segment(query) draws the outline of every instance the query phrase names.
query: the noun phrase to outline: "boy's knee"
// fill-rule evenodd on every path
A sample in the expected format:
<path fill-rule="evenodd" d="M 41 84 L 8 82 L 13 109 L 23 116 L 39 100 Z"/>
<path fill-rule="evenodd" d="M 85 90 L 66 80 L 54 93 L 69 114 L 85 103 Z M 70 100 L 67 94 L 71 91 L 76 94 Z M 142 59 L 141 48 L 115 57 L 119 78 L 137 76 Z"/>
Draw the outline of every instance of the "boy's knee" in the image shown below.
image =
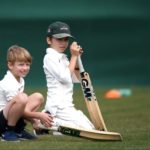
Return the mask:
<path fill-rule="evenodd" d="M 34 94 L 35 98 L 41 102 L 42 104 L 44 102 L 44 98 L 42 94 L 37 92 L 35 93 Z"/>
<path fill-rule="evenodd" d="M 19 93 L 17 97 L 17 102 L 21 104 L 26 105 L 28 101 L 28 97 L 27 94 L 23 93 Z"/>

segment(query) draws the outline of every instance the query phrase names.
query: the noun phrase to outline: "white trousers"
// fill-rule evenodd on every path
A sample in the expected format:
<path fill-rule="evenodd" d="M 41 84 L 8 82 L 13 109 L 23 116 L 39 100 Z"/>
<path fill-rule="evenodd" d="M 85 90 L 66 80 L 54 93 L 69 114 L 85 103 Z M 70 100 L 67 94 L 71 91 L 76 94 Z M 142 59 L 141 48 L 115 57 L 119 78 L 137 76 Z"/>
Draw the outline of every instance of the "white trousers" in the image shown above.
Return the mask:
<path fill-rule="evenodd" d="M 55 115 L 53 122 L 54 120 L 54 124 L 53 125 L 55 126 L 66 125 L 77 128 L 93 129 L 95 129 L 94 125 L 91 122 L 87 117 L 87 116 L 84 115 L 82 111 L 78 110 L 73 107 L 70 107 L 62 109 L 57 109 L 56 116 Z"/>

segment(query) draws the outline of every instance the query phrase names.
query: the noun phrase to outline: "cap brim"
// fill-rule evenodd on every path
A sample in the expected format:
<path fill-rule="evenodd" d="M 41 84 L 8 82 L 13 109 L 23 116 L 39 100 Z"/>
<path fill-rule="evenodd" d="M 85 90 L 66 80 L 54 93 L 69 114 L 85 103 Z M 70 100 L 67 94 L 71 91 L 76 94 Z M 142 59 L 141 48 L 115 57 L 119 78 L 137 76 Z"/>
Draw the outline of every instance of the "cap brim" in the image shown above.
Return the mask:
<path fill-rule="evenodd" d="M 52 35 L 54 38 L 60 38 L 69 37 L 74 38 L 72 35 L 64 33 L 61 33 Z"/>

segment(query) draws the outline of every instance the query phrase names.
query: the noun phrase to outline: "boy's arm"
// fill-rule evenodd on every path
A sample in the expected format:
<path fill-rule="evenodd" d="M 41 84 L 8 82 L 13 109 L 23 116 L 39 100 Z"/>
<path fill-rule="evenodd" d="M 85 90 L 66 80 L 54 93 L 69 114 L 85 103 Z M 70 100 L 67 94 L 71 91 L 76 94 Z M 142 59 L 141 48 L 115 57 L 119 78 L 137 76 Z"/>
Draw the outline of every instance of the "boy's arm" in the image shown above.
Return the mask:
<path fill-rule="evenodd" d="M 72 55 L 70 60 L 69 67 L 70 73 L 73 74 L 74 72 L 77 60 L 77 56 L 76 55 Z"/>
<path fill-rule="evenodd" d="M 80 54 L 81 54 L 81 49 L 82 51 L 81 47 L 76 43 L 78 42 L 73 42 L 70 47 L 71 57 L 69 67 L 70 73 L 73 74 L 75 72 L 76 76 L 77 75 L 78 78 L 78 74 L 76 74 L 77 72 L 76 73 L 75 70 L 77 62 L 77 59 Z"/>
<path fill-rule="evenodd" d="M 53 119 L 51 115 L 47 113 L 43 112 L 34 112 L 27 109 L 26 108 L 24 112 L 24 116 L 27 120 L 31 121 L 32 124 L 34 124 L 36 119 L 40 120 L 42 124 L 43 123 L 45 126 L 50 127 L 52 125 Z"/>
<path fill-rule="evenodd" d="M 80 81 L 80 71 L 75 68 L 74 73 L 78 80 Z"/>

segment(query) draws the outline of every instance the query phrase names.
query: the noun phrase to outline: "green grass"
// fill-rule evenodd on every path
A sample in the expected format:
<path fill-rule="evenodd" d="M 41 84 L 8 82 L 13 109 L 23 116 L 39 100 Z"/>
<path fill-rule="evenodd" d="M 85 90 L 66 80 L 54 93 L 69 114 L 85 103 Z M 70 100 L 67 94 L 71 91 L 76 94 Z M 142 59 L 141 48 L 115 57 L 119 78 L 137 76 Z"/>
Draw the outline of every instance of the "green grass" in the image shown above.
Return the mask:
<path fill-rule="evenodd" d="M 132 91 L 132 95 L 128 97 L 124 97 L 119 99 L 113 100 L 109 100 L 105 98 L 105 92 L 111 88 L 100 88 L 96 87 L 95 90 L 97 98 L 99 102 L 102 113 L 107 127 L 109 131 L 120 132 L 123 138 L 123 141 L 111 142 L 113 141 L 94 141 L 87 139 L 69 136 L 54 136 L 50 135 L 41 137 L 37 140 L 33 141 L 25 141 L 17 143 L 9 142 L 0 142 L 0 149 L 7 150 L 46 150 L 71 150 L 69 149 L 76 150 L 106 150 L 146 150 L 150 149 L 150 108 L 149 110 L 150 104 L 150 87 L 129 87 Z M 76 107 L 83 110 L 83 112 L 88 115 L 80 88 L 76 88 L 74 96 Z M 30 93 L 36 90 L 40 90 L 46 97 L 46 90 L 36 89 L 31 89 L 26 92 Z"/>

